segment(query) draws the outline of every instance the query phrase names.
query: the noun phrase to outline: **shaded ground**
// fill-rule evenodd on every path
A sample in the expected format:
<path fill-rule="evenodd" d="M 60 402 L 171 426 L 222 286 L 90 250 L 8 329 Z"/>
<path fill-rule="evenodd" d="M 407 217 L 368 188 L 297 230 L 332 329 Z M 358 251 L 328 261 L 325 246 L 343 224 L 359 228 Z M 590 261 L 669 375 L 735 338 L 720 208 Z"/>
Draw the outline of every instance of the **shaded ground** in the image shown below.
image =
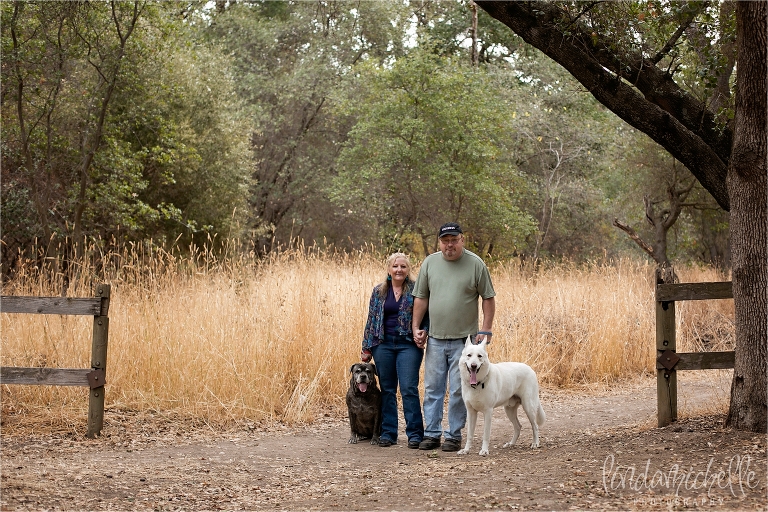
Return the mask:
<path fill-rule="evenodd" d="M 500 448 L 511 437 L 511 426 L 501 410 L 495 412 L 489 457 L 407 449 L 404 443 L 383 449 L 366 443 L 347 445 L 348 431 L 344 418 L 325 417 L 313 425 L 299 428 L 247 426 L 222 432 L 182 425 L 151 415 L 108 411 L 103 436 L 95 441 L 72 435 L 29 435 L 14 433 L 13 418 L 3 418 L 2 451 L 1 510 L 340 510 L 611 509 L 766 509 L 766 436 L 724 429 L 722 415 L 703 414 L 728 395 L 724 384 L 702 381 L 680 382 L 680 414 L 687 417 L 666 428 L 656 428 L 655 380 L 647 379 L 633 385 L 601 392 L 541 391 L 548 422 L 541 429 L 542 449 L 530 450 L 531 428 L 521 413 L 523 432 L 516 447 Z M 476 435 L 481 436 L 482 419 Z"/>

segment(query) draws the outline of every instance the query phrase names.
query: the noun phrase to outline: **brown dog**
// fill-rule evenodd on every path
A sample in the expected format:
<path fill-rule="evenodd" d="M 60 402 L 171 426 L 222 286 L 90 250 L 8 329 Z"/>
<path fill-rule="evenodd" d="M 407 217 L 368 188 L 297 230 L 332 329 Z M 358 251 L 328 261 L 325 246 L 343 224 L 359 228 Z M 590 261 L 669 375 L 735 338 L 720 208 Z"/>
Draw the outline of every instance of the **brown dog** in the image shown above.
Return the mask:
<path fill-rule="evenodd" d="M 378 444 L 381 428 L 381 392 L 377 384 L 375 363 L 356 363 L 350 367 L 351 376 L 350 385 L 346 397 L 351 433 L 348 443 L 355 444 L 360 440 L 371 438 L 371 444 Z"/>

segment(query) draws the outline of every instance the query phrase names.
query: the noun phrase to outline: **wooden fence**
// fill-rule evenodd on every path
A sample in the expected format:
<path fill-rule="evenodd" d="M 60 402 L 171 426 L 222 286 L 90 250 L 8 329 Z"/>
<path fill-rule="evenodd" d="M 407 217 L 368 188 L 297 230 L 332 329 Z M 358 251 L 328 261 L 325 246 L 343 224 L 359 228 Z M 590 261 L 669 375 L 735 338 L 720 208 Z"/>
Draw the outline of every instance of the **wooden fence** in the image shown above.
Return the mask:
<path fill-rule="evenodd" d="M 91 362 L 91 369 L 0 367 L 0 384 L 79 386 L 86 386 L 90 387 L 87 436 L 92 438 L 100 434 L 103 426 L 104 412 L 104 400 L 109 321 L 108 314 L 111 287 L 107 283 L 96 286 L 96 298 L 40 297 L 0 296 L 0 312 L 7 313 L 74 315 L 86 315 L 93 316 L 93 328 Z"/>
<path fill-rule="evenodd" d="M 735 359 L 734 351 L 720 352 L 676 353 L 676 330 L 675 305 L 676 301 L 695 300 L 724 299 L 733 298 L 731 282 L 713 282 L 711 283 L 692 283 L 670 284 L 657 283 L 655 292 L 656 310 L 657 383 L 658 427 L 666 426 L 677 419 L 677 371 L 686 370 L 725 369 L 733 368 Z"/>

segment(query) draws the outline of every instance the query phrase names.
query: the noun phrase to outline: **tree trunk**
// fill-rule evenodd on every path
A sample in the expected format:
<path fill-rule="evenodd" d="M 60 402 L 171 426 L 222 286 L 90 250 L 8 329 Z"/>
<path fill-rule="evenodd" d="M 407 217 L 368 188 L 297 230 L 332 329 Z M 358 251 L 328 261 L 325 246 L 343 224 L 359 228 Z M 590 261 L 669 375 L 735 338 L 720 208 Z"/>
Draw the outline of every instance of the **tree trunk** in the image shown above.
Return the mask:
<path fill-rule="evenodd" d="M 477 6 L 474 1 L 470 0 L 470 5 L 472 14 L 471 37 L 472 44 L 471 55 L 471 63 L 473 67 L 477 67 L 478 63 L 477 37 L 478 27 L 478 17 Z"/>
<path fill-rule="evenodd" d="M 75 256 L 80 257 L 84 250 L 84 243 L 82 227 L 82 219 L 87 201 L 86 195 L 89 182 L 90 168 L 102 141 L 107 112 L 118 80 L 123 58 L 125 54 L 127 42 L 136 26 L 143 7 L 139 8 L 139 2 L 134 0 L 133 11 L 128 26 L 121 26 L 119 18 L 115 13 L 116 8 L 113 0 L 112 5 L 113 18 L 119 42 L 117 54 L 108 81 L 102 69 L 103 63 L 91 63 L 107 87 L 102 97 L 98 117 L 93 127 L 94 131 L 92 138 L 87 127 L 83 136 L 82 147 L 82 159 L 79 170 L 80 186 L 74 214 L 73 231 L 73 242 L 75 249 Z M 100 87 L 96 89 L 97 93 Z"/>
<path fill-rule="evenodd" d="M 25 83 L 21 59 L 18 57 L 6 59 L 12 63 L 17 81 L 16 85 L 17 89 L 16 106 L 22 151 L 24 155 L 25 168 L 29 180 L 33 203 L 38 216 L 46 244 L 50 243 L 52 236 L 52 231 L 49 223 L 47 203 L 45 194 L 39 186 L 39 178 L 38 167 L 32 154 L 30 136 L 35 124 L 34 119 L 28 132 L 24 107 Z M 13 54 L 20 54 L 20 44 L 16 29 L 18 20 L 24 7 L 24 3 L 15 3 L 10 25 L 10 33 L 13 44 Z"/>
<path fill-rule="evenodd" d="M 766 432 L 768 412 L 766 368 L 766 342 L 768 338 L 768 306 L 766 268 L 768 263 L 767 208 L 767 131 L 766 122 L 768 69 L 766 65 L 768 10 L 766 2 L 737 2 L 737 29 L 738 51 L 736 109 L 734 140 L 727 181 L 731 207 L 730 222 L 735 313 L 736 340 L 734 376 L 731 391 L 731 402 L 726 424 L 742 430 Z"/>

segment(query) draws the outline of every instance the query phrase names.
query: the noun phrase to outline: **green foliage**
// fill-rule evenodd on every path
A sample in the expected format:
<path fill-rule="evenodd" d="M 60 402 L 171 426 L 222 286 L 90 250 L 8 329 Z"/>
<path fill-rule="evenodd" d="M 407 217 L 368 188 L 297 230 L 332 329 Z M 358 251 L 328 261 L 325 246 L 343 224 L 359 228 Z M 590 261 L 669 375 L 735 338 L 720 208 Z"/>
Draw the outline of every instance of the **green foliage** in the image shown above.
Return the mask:
<path fill-rule="evenodd" d="M 511 111 L 507 111 L 512 129 L 508 134 L 510 149 L 517 166 L 525 176 L 529 191 L 521 197 L 521 207 L 536 220 L 538 229 L 527 237 L 524 244 L 518 245 L 518 254 L 535 259 L 564 257 L 581 260 L 612 254 L 615 240 L 611 229 L 609 208 L 604 187 L 614 173 L 620 173 L 624 170 L 615 165 L 615 156 L 625 142 L 625 129 L 622 122 L 586 94 L 570 76 L 534 49 L 512 58 L 507 66 L 494 68 L 498 83 L 512 99 Z"/>
<path fill-rule="evenodd" d="M 249 104 L 254 127 L 251 139 L 254 162 L 254 181 L 249 200 L 251 215 L 249 223 L 259 235 L 255 242 L 257 248 L 270 250 L 273 244 L 289 244 L 293 236 L 344 241 L 345 234 L 355 229 L 334 218 L 334 210 L 323 190 L 333 171 L 340 142 L 347 131 L 329 112 L 329 106 L 342 85 L 342 77 L 348 73 L 354 63 L 364 58 L 382 61 L 402 49 L 403 29 L 396 21 L 402 18 L 396 4 L 384 2 L 326 3 L 295 2 L 285 4 L 279 13 L 264 10 L 261 3 L 232 5 L 225 12 L 215 16 L 212 23 L 204 32 L 208 40 L 222 46 L 232 56 L 239 95 Z"/>
<path fill-rule="evenodd" d="M 642 194 L 663 199 L 667 162 L 656 148 L 597 103 L 568 74 L 479 8 L 478 12 L 479 67 L 470 67 L 472 8 L 470 2 L 278 2 L 261 0 L 245 2 L 1 2 L 3 59 L 0 110 L 3 119 L 2 158 L 2 237 L 6 254 L 29 248 L 34 240 L 74 235 L 76 223 L 90 239 L 177 241 L 182 245 L 220 235 L 249 235 L 257 249 L 285 246 L 296 237 L 353 248 L 372 242 L 421 254 L 435 250 L 435 228 L 450 219 L 465 225 L 471 249 L 494 257 L 569 258 L 583 260 L 637 250 L 610 222 L 619 216 L 642 230 Z M 614 40 L 619 61 L 639 49 L 647 59 L 671 40 L 674 44 L 658 58 L 678 83 L 716 110 L 721 127 L 731 122 L 735 29 L 731 4 L 702 2 L 561 2 L 564 11 Z M 693 190 L 692 203 L 676 224 L 669 255 L 681 258 L 727 260 L 726 217 L 702 190 Z M 139 18 L 132 32 L 116 29 L 128 27 L 135 12 Z M 670 39 L 682 24 L 686 28 L 677 40 Z"/>
<path fill-rule="evenodd" d="M 441 55 L 455 57 L 470 63 L 472 14 L 469 0 L 461 0 L 448 2 L 432 0 L 423 2 L 411 2 L 417 22 L 417 31 L 419 35 L 431 41 L 435 52 Z M 480 62 L 501 64 L 506 59 L 522 49 L 524 44 L 521 39 L 504 25 L 490 16 L 481 9 L 477 9 L 477 49 Z"/>
<path fill-rule="evenodd" d="M 419 235 L 424 250 L 428 250 L 438 226 L 449 219 L 462 222 L 478 250 L 487 250 L 491 245 L 512 250 L 534 228 L 532 219 L 518 208 L 518 202 L 527 185 L 511 160 L 506 145 L 510 128 L 507 112 L 508 99 L 493 84 L 493 77 L 483 71 L 460 66 L 449 59 L 437 57 L 427 46 L 415 50 L 389 68 L 370 64 L 361 67 L 358 88 L 347 101 L 340 100 L 340 111 L 356 120 L 339 160 L 339 173 L 333 185 L 333 199 L 353 215 L 377 226 L 380 234 Z"/>
<path fill-rule="evenodd" d="M 228 70 L 231 62 L 218 52 L 201 45 L 185 44 L 166 33 L 157 36 L 164 36 L 165 46 L 149 53 L 146 59 L 130 70 L 130 82 L 122 89 L 119 101 L 121 107 L 114 125 L 130 145 L 131 157 L 141 164 L 141 181 L 146 182 L 146 187 L 135 191 L 137 202 L 147 214 L 145 221 L 156 232 L 175 238 L 179 233 L 191 236 L 201 230 L 234 234 L 233 213 L 247 211 L 246 200 L 252 166 L 248 136 L 251 125 L 235 92 L 235 80 Z"/>
<path fill-rule="evenodd" d="M 2 50 L 8 58 L 2 69 L 4 136 L 2 151 L 3 177 L 3 211 L 22 195 L 29 198 L 34 208 L 11 209 L 22 218 L 3 223 L 3 239 L 15 239 L 23 250 L 36 237 L 83 235 L 90 238 L 175 239 L 183 226 L 188 234 L 204 225 L 215 231 L 227 229 L 234 208 L 244 208 L 249 176 L 248 129 L 243 120 L 226 59 L 210 48 L 195 43 L 176 10 L 177 4 L 34 2 L 18 2 L 2 4 Z"/>

